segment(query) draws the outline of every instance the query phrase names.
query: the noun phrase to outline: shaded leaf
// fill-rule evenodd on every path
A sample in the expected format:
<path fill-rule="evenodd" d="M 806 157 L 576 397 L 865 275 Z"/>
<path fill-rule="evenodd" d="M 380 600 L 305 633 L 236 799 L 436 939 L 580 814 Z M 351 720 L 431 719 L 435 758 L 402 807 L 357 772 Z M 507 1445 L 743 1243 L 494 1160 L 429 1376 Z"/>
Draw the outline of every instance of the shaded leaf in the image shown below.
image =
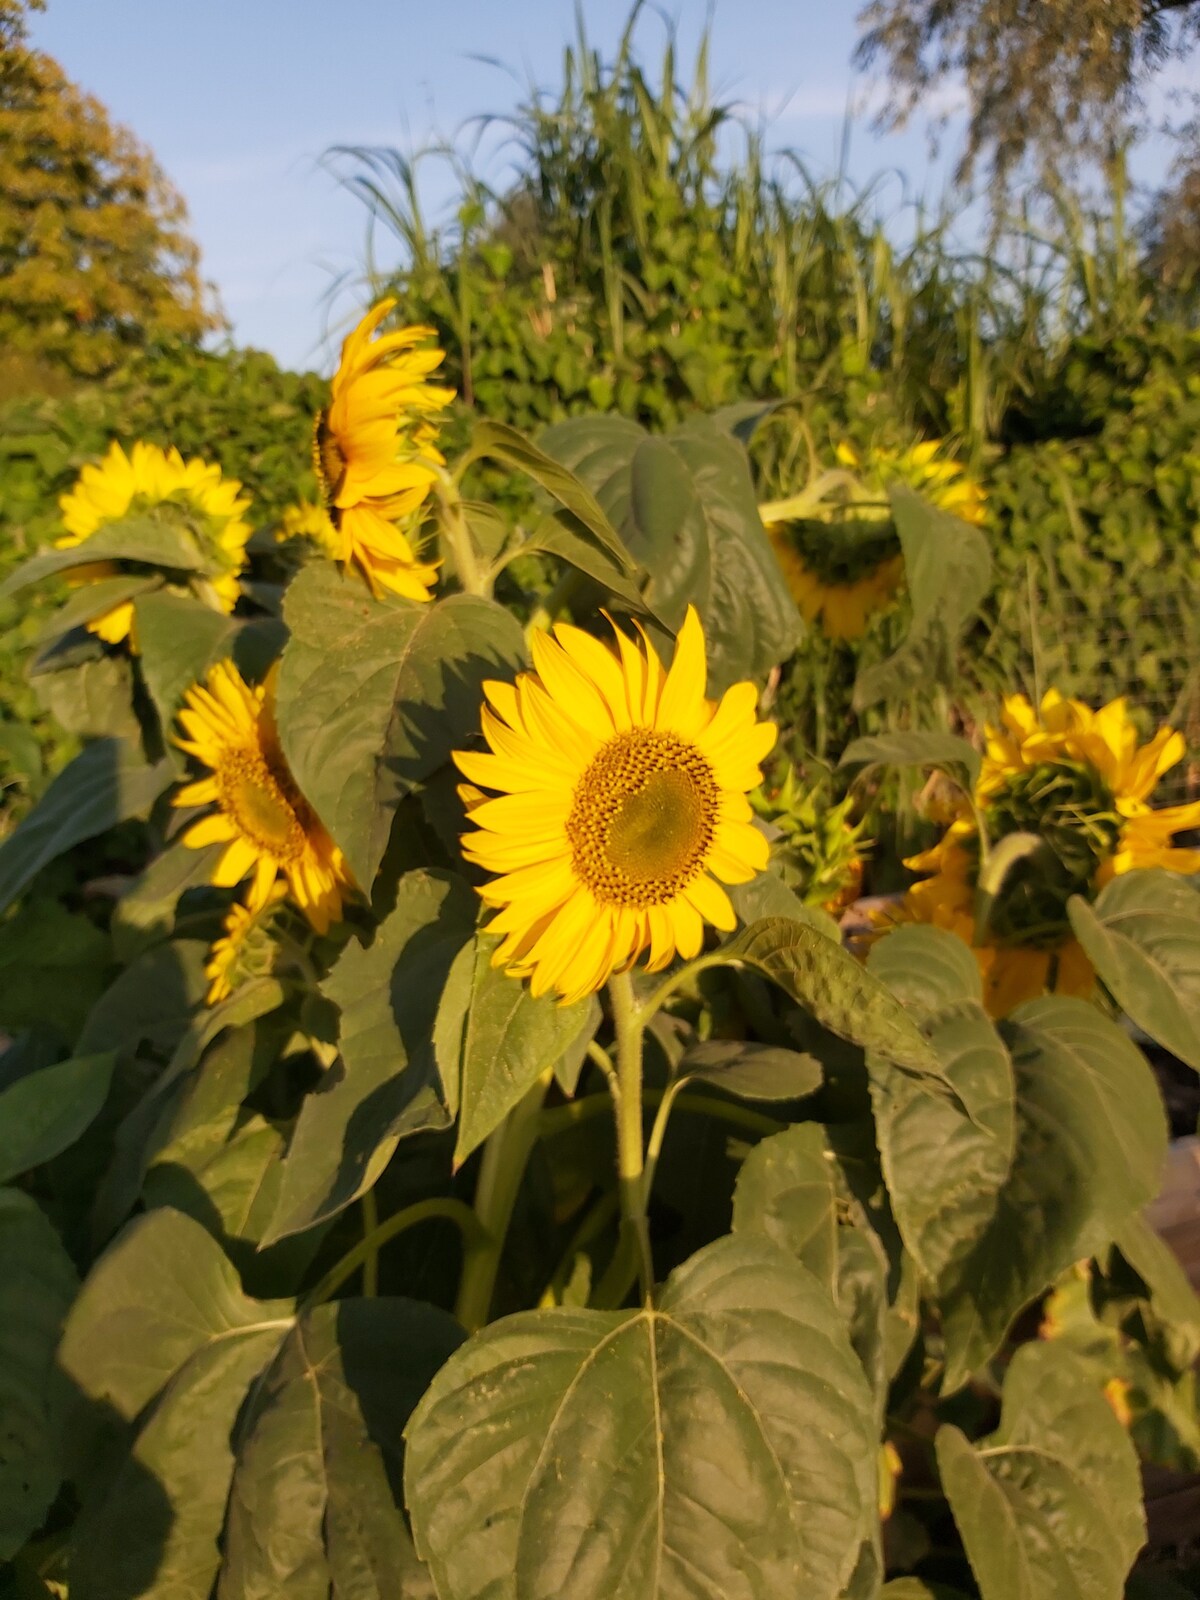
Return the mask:
<path fill-rule="evenodd" d="M 753 924 L 721 948 L 712 959 L 722 964 L 745 963 L 773 981 L 830 1032 L 879 1055 L 894 1065 L 924 1076 L 941 1077 L 941 1068 L 919 1028 L 897 998 L 840 945 L 809 924 L 769 917 Z"/>
<path fill-rule="evenodd" d="M 457 1168 L 480 1145 L 545 1072 L 552 1069 L 575 1047 L 589 1024 L 593 1032 L 599 1019 L 593 997 L 563 1007 L 550 995 L 534 997 L 528 985 L 490 964 L 497 940 L 477 934 L 466 995 L 447 986 L 437 1015 L 438 1063 L 443 1084 L 451 1077 L 456 1082 L 459 1119 L 454 1161 Z"/>
<path fill-rule="evenodd" d="M 23 1077 L 0 1093 L 0 1184 L 52 1158 L 72 1144 L 97 1115 L 106 1097 L 116 1058 L 115 1051 L 70 1059 Z"/>
<path fill-rule="evenodd" d="M 282 657 L 278 689 L 278 724 L 284 751 L 301 789 L 344 852 L 359 884 L 369 889 L 383 855 L 398 801 L 478 733 L 482 681 L 511 677 L 525 656 L 520 626 L 504 608 L 474 596 L 456 595 L 430 605 L 374 598 L 355 579 L 340 576 L 332 563 L 316 562 L 302 569 L 285 596 L 284 616 L 292 635 Z"/>
<path fill-rule="evenodd" d="M 896 483 L 889 487 L 889 499 L 905 562 L 905 581 L 913 607 L 907 636 L 891 657 L 859 673 L 852 700 L 857 711 L 889 696 L 900 694 L 924 679 L 947 683 L 953 674 L 955 650 L 958 640 L 986 595 L 991 581 L 992 561 L 986 537 L 979 529 L 950 513 L 936 508 L 906 485 Z"/>
<path fill-rule="evenodd" d="M 153 567 L 192 572 L 215 570 L 197 538 L 183 525 L 177 514 L 150 511 L 109 522 L 80 544 L 67 548 L 43 550 L 23 564 L 0 585 L 0 598 L 10 595 L 29 585 L 72 568 L 100 561 L 122 560 Z"/>
<path fill-rule="evenodd" d="M 103 738 L 88 746 L 55 778 L 38 804 L 0 845 L 0 911 L 10 905 L 43 867 L 74 846 L 127 819 L 145 814 L 175 776 L 169 760 L 151 766 L 125 741 Z"/>
<path fill-rule="evenodd" d="M 804 1122 L 761 1141 L 750 1152 L 739 1171 L 733 1201 L 733 1228 L 736 1233 L 752 1232 L 765 1234 L 808 1268 L 833 1294 L 837 1276 L 837 1198 L 832 1158 L 828 1152 L 822 1126 Z"/>
<path fill-rule="evenodd" d="M 822 1084 L 822 1065 L 814 1056 L 779 1047 L 729 1040 L 714 1040 L 693 1046 L 684 1054 L 679 1067 L 680 1076 L 690 1082 L 702 1083 L 749 1101 L 775 1102 L 799 1099 L 816 1091 Z"/>
<path fill-rule="evenodd" d="M 965 739 L 938 731 L 890 731 L 885 733 L 857 738 L 847 746 L 838 763 L 840 767 L 881 765 L 933 767 L 962 774 L 972 790 L 979 775 L 982 760 L 979 754 Z"/>
<path fill-rule="evenodd" d="M 57 1492 L 61 1476 L 60 1447 L 63 1402 L 54 1378 L 54 1356 L 64 1318 L 76 1289 L 75 1271 L 54 1230 L 33 1200 L 14 1189 L 0 1189 L 0 1562 L 8 1561 L 40 1526 Z"/>
<path fill-rule="evenodd" d="M 1056 1344 L 1034 1343 L 1020 1348 L 1006 1372 L 1001 1427 L 974 1447 L 956 1427 L 942 1427 L 935 1442 L 942 1480 L 984 1600 L 1121 1600 L 1129 1568 L 1144 1539 L 1140 1476 L 1134 1448 L 1080 1359 Z"/>
<path fill-rule="evenodd" d="M 738 1238 L 718 1240 L 672 1275 L 655 1310 L 609 1313 L 564 1309 L 505 1318 L 471 1340 L 443 1368 L 409 1423 L 406 1491 L 418 1550 L 430 1563 L 441 1600 L 515 1600 L 516 1596 L 557 1594 L 565 1600 L 684 1600 L 699 1593 L 769 1600 L 791 1593 L 829 1600 L 841 1592 L 876 1513 L 875 1433 L 870 1395 L 832 1302 L 816 1278 L 766 1239 Z"/>
<path fill-rule="evenodd" d="M 180 898 L 187 890 L 209 885 L 214 865 L 226 848 L 222 843 L 195 849 L 177 841 L 157 856 L 121 895 L 113 907 L 109 929 L 115 956 L 121 962 L 130 963 L 145 949 L 170 935 L 175 921 L 175 912 Z"/>
<path fill-rule="evenodd" d="M 302 1317 L 283 1342 L 241 1422 L 218 1600 L 239 1600 L 255 1594 L 344 1595 L 359 1600 L 407 1600 L 419 1567 L 401 1509 L 402 1432 L 415 1405 L 462 1338 L 461 1329 L 446 1313 L 411 1300 L 388 1298 L 325 1305 Z"/>
<path fill-rule="evenodd" d="M 1016 1313 L 1051 1284 L 1071 1263 L 1101 1250 L 1157 1191 L 1168 1134 L 1155 1080 L 1143 1056 L 1120 1030 L 1087 1002 L 1052 996 L 1024 1004 L 999 1028 L 1011 1056 L 1016 1088 L 1016 1143 L 1010 1175 L 1000 1191 L 994 1217 L 975 1247 L 940 1289 L 946 1352 L 945 1390 L 960 1386 L 999 1347 Z"/>
<path fill-rule="evenodd" d="M 84 584 L 71 592 L 63 604 L 59 606 L 38 634 L 35 642 L 40 646 L 51 643 L 73 629 L 101 616 L 115 607 L 160 586 L 163 580 L 158 576 L 123 574 Z"/>
<path fill-rule="evenodd" d="M 330 1070 L 326 1083 L 305 1099 L 290 1143 L 278 1208 L 264 1241 L 270 1243 L 338 1212 L 372 1184 L 402 1138 L 425 1128 L 446 1126 L 449 1119 L 441 1098 L 432 1035 L 439 1002 L 455 956 L 474 933 L 477 901 L 465 882 L 449 873 L 418 870 L 400 880 L 394 912 L 379 925 L 370 948 L 349 945 L 321 987 L 341 1011 L 340 1039 L 341 1065 Z"/>
<path fill-rule="evenodd" d="M 769 918 L 784 918 L 802 923 L 840 943 L 841 936 L 837 921 L 828 913 L 818 908 L 807 906 L 776 872 L 768 868 L 744 884 L 731 886 L 728 890 L 729 897 L 740 920 L 746 924 Z"/>
<path fill-rule="evenodd" d="M 1114 877 L 1091 906 L 1081 897 L 1073 896 L 1067 907 L 1073 929 L 1098 974 L 1120 1006 L 1142 1030 L 1196 1070 L 1200 1070 L 1200 894 L 1181 876 L 1158 869 L 1134 871 Z"/>

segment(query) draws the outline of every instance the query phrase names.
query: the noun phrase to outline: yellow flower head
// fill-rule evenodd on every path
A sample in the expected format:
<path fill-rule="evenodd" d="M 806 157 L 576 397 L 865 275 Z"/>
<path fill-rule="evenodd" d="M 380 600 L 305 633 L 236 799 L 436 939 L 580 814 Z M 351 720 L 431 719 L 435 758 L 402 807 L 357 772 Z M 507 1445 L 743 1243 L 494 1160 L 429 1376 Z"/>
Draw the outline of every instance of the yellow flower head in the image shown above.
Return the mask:
<path fill-rule="evenodd" d="M 977 950 L 989 1011 L 998 1016 L 1045 990 L 1087 996 L 1095 979 L 1089 961 L 1071 932 L 1066 907 L 1072 894 L 1091 895 L 1115 875 L 1135 868 L 1156 867 L 1188 874 L 1200 871 L 1200 852 L 1174 847 L 1174 834 L 1200 825 L 1200 803 L 1154 809 L 1148 802 L 1160 777 L 1185 755 L 1183 736 L 1165 727 L 1143 746 L 1124 700 L 1116 700 L 1096 711 L 1051 689 L 1036 710 L 1022 694 L 1005 699 L 999 727 L 987 728 L 986 752 L 973 798 L 984 818 L 991 846 L 1012 834 L 1033 834 L 1040 842 L 1036 853 L 1016 862 L 1005 877 Z M 980 850 L 973 812 L 964 802 L 940 843 L 906 864 L 931 875 L 908 890 L 901 916 L 947 928 L 973 945 L 976 940 L 976 895 Z"/>
<path fill-rule="evenodd" d="M 174 797 L 175 806 L 216 805 L 216 810 L 190 825 L 182 842 L 197 849 L 217 842 L 227 845 L 213 872 L 212 883 L 231 888 L 254 873 L 246 903 L 251 913 L 263 909 L 279 876 L 286 878 L 292 898 L 320 934 L 341 917 L 343 896 L 354 887 L 345 860 L 297 787 L 280 747 L 274 713 L 276 669 L 260 687 L 247 686 L 232 661 L 218 662 L 204 683 L 190 689 L 179 719 L 186 736 L 177 739 L 178 746 L 210 769 L 212 774 L 183 787 Z"/>
<path fill-rule="evenodd" d="M 165 451 L 156 446 L 138 441 L 127 457 L 121 445 L 115 441 L 99 465 L 85 465 L 73 489 L 59 501 L 65 535 L 56 541 L 58 548 L 75 548 L 104 526 L 137 511 L 168 503 L 181 505 L 196 513 L 210 551 L 224 569 L 209 581 L 219 609 L 231 613 L 240 594 L 239 574 L 245 562 L 245 547 L 252 530 L 242 517 L 251 502 L 242 496 L 239 481 L 222 478 L 220 468 L 195 458 L 185 462 L 175 448 Z M 113 645 L 130 636 L 134 613 L 132 603 L 123 603 L 87 623 L 89 629 Z M 116 575 L 118 568 L 112 562 L 95 562 L 73 569 L 68 578 L 74 583 L 95 581 Z"/>
<path fill-rule="evenodd" d="M 204 974 L 209 981 L 207 1003 L 214 1006 L 225 999 L 248 977 L 268 973 L 271 969 L 273 947 L 263 928 L 287 891 L 283 882 L 276 882 L 269 891 L 265 903 L 256 909 L 236 901 L 232 904 L 224 920 L 222 936 L 214 942 Z"/>
<path fill-rule="evenodd" d="M 662 971 L 678 953 L 688 959 L 701 948 L 704 921 L 730 931 L 737 920 L 721 883 L 745 883 L 768 864 L 768 843 L 753 826 L 747 793 L 761 781 L 760 763 L 776 741 L 775 727 L 756 720 L 757 691 L 751 683 L 737 683 L 715 704 L 706 698 L 706 648 L 698 615 L 689 607 L 668 672 L 647 640 L 640 646 L 616 628 L 617 654 L 583 630 L 563 625 L 531 637 L 535 672 L 520 675 L 515 684 L 488 682 L 482 727 L 491 753 L 456 753 L 455 760 L 470 784 L 500 793 L 497 799 L 462 790 L 475 831 L 463 838 L 466 858 L 497 876 L 480 890 L 484 902 L 499 909 L 488 930 L 503 937 L 493 959 L 516 977 L 529 976 L 534 994 L 554 991 L 567 1003 L 586 996 L 648 951 L 647 971 Z"/>
<path fill-rule="evenodd" d="M 443 458 L 437 450 L 435 418 L 452 400 L 454 391 L 429 384 L 428 377 L 443 360 L 443 352 L 425 343 L 435 336 L 433 328 L 412 325 L 374 339 L 372 335 L 397 302 L 389 298 L 374 306 L 345 340 L 339 367 L 332 380 L 330 405 L 317 418 L 314 440 L 314 462 L 326 510 L 336 532 L 338 559 L 357 566 L 375 594 L 387 590 L 415 600 L 428 600 L 437 567 L 421 561 L 414 545 L 416 523 Z"/>
<path fill-rule="evenodd" d="M 865 632 L 871 617 L 891 606 L 904 581 L 904 560 L 898 551 L 886 489 L 894 482 L 905 482 L 935 505 L 975 524 L 983 520 L 985 495 L 960 462 L 939 455 L 943 441 L 926 441 L 902 450 L 876 448 L 865 465 L 850 444 L 842 443 L 835 450 L 839 465 L 857 476 L 847 483 L 844 474 L 829 474 L 830 487 L 822 493 L 823 478 L 810 490 L 759 508 L 790 592 L 804 618 L 833 640 L 858 640 Z"/>
<path fill-rule="evenodd" d="M 295 540 L 307 541 L 329 557 L 336 560 L 342 547 L 336 530 L 324 507 L 310 502 L 299 502 L 285 508 L 275 535 L 277 544 Z"/>

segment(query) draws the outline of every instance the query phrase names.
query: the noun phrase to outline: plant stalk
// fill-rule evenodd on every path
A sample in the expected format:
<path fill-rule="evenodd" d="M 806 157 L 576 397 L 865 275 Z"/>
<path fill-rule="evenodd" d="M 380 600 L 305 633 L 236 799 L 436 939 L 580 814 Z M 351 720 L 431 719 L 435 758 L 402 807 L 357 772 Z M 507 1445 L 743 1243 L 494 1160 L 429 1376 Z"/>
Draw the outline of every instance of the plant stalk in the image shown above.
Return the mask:
<path fill-rule="evenodd" d="M 617 1049 L 617 1083 L 616 1110 L 618 1179 L 623 1231 L 635 1245 L 642 1302 L 651 1302 L 654 1280 L 646 1207 L 642 1086 L 643 1046 L 646 1017 L 635 1001 L 630 974 L 613 975 L 608 986 L 612 1007 Z"/>
<path fill-rule="evenodd" d="M 485 1142 L 474 1201 L 474 1214 L 481 1228 L 476 1241 L 467 1247 L 454 1315 L 469 1332 L 475 1332 L 488 1321 L 503 1249 L 527 1163 L 539 1134 L 539 1118 L 552 1073 L 545 1072 Z"/>

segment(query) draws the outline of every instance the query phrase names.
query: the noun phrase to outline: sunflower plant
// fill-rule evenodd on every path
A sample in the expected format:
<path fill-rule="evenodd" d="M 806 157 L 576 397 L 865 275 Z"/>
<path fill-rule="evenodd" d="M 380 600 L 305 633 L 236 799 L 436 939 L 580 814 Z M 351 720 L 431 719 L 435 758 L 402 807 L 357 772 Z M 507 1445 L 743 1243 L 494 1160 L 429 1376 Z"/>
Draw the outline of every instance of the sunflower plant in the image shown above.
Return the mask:
<path fill-rule="evenodd" d="M 861 835 L 770 766 L 785 729 L 768 692 L 803 633 L 762 522 L 747 452 L 721 415 L 655 435 L 613 417 L 575 418 L 534 440 L 482 421 L 448 450 L 438 351 L 423 327 L 390 327 L 386 302 L 351 331 L 312 436 L 320 496 L 262 521 L 205 467 L 174 460 L 122 500 L 141 451 L 110 455 L 78 488 L 97 516 L 9 580 L 75 579 L 31 667 L 95 707 L 81 750 L 0 848 L 0 953 L 28 973 L 69 935 L 99 974 L 82 1004 L 51 974 L 0 1061 L 0 1551 L 22 1593 L 207 1600 L 290 1592 L 448 1600 L 664 1600 L 1120 1594 L 1145 1541 L 1138 1460 L 1200 1461 L 1190 1363 L 1200 1345 L 1200 1304 L 1140 1213 L 1157 1189 L 1168 1131 L 1154 1079 L 1117 1010 L 1196 1065 L 1200 923 L 1173 836 L 1193 819 L 1150 808 L 1152 783 L 1178 752 L 1171 735 L 1138 747 L 1114 713 L 1025 709 L 987 756 L 939 735 L 914 758 L 959 773 L 964 812 L 986 828 L 967 876 L 997 929 L 1050 892 L 1008 843 L 1051 815 L 1061 908 L 1099 975 L 1089 998 L 1044 992 L 995 1022 L 980 962 L 956 929 L 907 918 L 858 959 L 796 873 L 816 829 L 839 863 Z M 496 468 L 531 480 L 529 496 L 488 496 Z M 900 496 L 901 536 L 938 512 Z M 950 622 L 918 616 L 927 644 Z"/>

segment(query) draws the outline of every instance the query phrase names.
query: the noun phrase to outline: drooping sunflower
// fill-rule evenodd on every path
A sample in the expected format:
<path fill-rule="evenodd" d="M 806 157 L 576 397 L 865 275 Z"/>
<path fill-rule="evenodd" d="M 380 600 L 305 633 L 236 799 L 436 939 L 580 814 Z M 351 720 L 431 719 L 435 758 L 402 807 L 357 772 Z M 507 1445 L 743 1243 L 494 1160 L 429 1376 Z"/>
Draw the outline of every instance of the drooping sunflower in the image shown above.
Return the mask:
<path fill-rule="evenodd" d="M 286 879 L 290 896 L 319 934 L 341 917 L 343 897 L 355 887 L 343 856 L 299 790 L 280 747 L 274 716 L 276 668 L 257 688 L 247 685 L 231 660 L 217 662 L 204 683 L 189 690 L 179 720 L 186 736 L 177 738 L 177 745 L 210 769 L 210 774 L 178 790 L 172 803 L 183 808 L 215 803 L 215 810 L 192 824 L 183 835 L 183 843 L 198 848 L 219 842 L 227 846 L 214 868 L 212 883 L 231 888 L 253 873 L 245 904 L 251 913 L 262 910 L 280 876 Z"/>
<path fill-rule="evenodd" d="M 436 446 L 437 428 L 433 419 L 453 400 L 453 391 L 427 382 L 445 356 L 427 342 L 436 336 L 432 328 L 411 325 L 374 339 L 377 328 L 397 302 L 386 298 L 369 311 L 345 340 L 328 407 L 318 415 L 314 436 L 314 462 L 326 511 L 336 533 L 338 559 L 356 566 L 374 593 L 389 591 L 418 601 L 428 600 L 437 568 L 420 559 L 417 534 L 421 509 L 444 461 Z"/>
<path fill-rule="evenodd" d="M 893 525 L 886 490 L 891 483 L 905 482 L 935 505 L 974 524 L 983 521 L 985 494 L 960 462 L 941 454 L 942 440 L 921 442 L 904 450 L 876 449 L 865 465 L 850 445 L 841 443 L 835 452 L 840 466 L 855 476 L 832 474 L 828 492 L 802 494 L 760 506 L 760 513 L 791 593 L 804 618 L 833 640 L 848 641 L 862 637 L 872 616 L 891 605 L 904 582 L 904 564 Z"/>
<path fill-rule="evenodd" d="M 647 639 L 641 647 L 616 627 L 617 654 L 583 630 L 565 625 L 531 637 L 535 671 L 508 683 L 488 682 L 482 728 L 491 753 L 457 752 L 454 758 L 470 785 L 499 792 L 493 799 L 469 787 L 462 790 L 475 831 L 463 837 L 466 858 L 497 875 L 479 891 L 487 905 L 498 908 L 488 930 L 503 936 L 492 960 L 517 977 L 529 976 L 534 994 L 555 991 L 565 1003 L 586 996 L 648 951 L 647 971 L 662 971 L 677 954 L 691 958 L 701 948 L 704 921 L 729 931 L 737 921 L 723 884 L 747 882 L 768 864 L 768 842 L 753 826 L 747 792 L 761 781 L 760 763 L 774 744 L 776 727 L 756 720 L 757 691 L 751 683 L 735 684 L 716 704 L 706 699 L 706 648 L 698 615 L 689 607 L 668 672 Z"/>
<path fill-rule="evenodd" d="M 224 919 L 222 935 L 212 945 L 204 973 L 209 983 L 206 1003 L 214 1005 L 227 998 L 244 978 L 269 972 L 273 947 L 265 932 L 265 925 L 286 893 L 286 885 L 278 880 L 268 892 L 265 902 L 257 908 L 235 900 Z"/>
<path fill-rule="evenodd" d="M 1115 875 L 1139 867 L 1158 867 L 1188 875 L 1200 871 L 1200 851 L 1175 847 L 1174 835 L 1200 825 L 1200 802 L 1154 809 L 1149 802 L 1159 779 L 1185 755 L 1182 735 L 1163 727 L 1143 746 L 1124 700 L 1116 700 L 1096 711 L 1051 689 L 1036 709 L 1022 694 L 1005 699 L 999 728 L 988 728 L 986 752 L 973 798 L 983 817 L 991 848 L 1011 834 L 1031 834 L 1041 841 L 1037 849 L 1011 867 L 992 906 L 986 929 L 976 928 L 976 893 L 981 847 L 973 811 L 964 802 L 938 845 L 906 863 L 915 871 L 930 874 L 908 891 L 899 916 L 943 927 L 976 946 L 989 1011 L 997 1017 L 1044 991 L 1087 996 L 1095 973 L 1070 928 L 1066 905 L 1072 894 L 1091 896 Z"/>
<path fill-rule="evenodd" d="M 137 511 L 175 503 L 196 514 L 193 521 L 221 570 L 206 585 L 218 609 L 232 613 L 240 592 L 239 575 L 245 563 L 245 547 L 252 529 L 242 516 L 250 504 L 237 480 L 223 478 L 219 466 L 194 458 L 185 462 L 176 449 L 166 450 L 139 440 L 127 456 L 120 443 L 114 441 L 100 464 L 85 465 L 74 487 L 59 500 L 65 534 L 56 541 L 57 548 L 76 548 L 104 526 Z M 133 603 L 123 603 L 88 622 L 88 629 L 114 645 L 131 636 L 134 616 Z M 103 560 L 72 569 L 68 576 L 73 585 L 115 576 L 119 567 Z"/>

